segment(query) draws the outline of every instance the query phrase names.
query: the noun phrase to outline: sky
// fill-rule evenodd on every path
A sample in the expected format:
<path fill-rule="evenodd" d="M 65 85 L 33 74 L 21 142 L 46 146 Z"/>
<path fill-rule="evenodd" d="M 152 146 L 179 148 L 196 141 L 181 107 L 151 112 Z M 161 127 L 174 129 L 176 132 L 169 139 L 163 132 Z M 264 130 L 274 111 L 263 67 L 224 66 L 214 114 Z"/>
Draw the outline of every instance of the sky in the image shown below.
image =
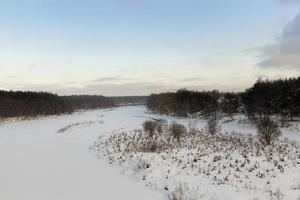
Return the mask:
<path fill-rule="evenodd" d="M 62 95 L 77 94 L 93 94 L 111 96 L 134 95 L 146 95 L 159 92 L 172 91 L 182 88 L 198 90 L 242 91 L 252 85 L 258 78 L 273 79 L 300 76 L 300 0 L 110 0 L 0 0 L 0 89 L 11 90 L 24 90 L 47 91 Z"/>

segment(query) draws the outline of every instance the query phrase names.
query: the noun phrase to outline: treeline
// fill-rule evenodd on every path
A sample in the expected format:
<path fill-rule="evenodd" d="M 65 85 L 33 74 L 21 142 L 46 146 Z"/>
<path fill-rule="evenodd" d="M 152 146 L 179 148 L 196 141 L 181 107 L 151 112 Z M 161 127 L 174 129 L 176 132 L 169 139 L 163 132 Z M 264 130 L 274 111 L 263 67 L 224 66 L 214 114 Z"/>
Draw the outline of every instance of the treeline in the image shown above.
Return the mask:
<path fill-rule="evenodd" d="M 153 94 L 148 97 L 147 103 L 147 107 L 150 111 L 159 113 L 164 114 L 171 114 L 179 116 L 186 116 L 189 114 L 199 112 L 203 112 L 207 113 L 217 109 L 218 107 L 219 91 L 205 91 L 201 92 L 193 91 L 189 91 L 185 89 L 181 89 L 174 93 L 171 92 L 158 94 Z"/>
<path fill-rule="evenodd" d="M 72 110 L 76 110 L 85 109 L 83 110 L 90 109 L 103 108 L 115 106 L 115 103 L 113 99 L 108 97 L 101 96 L 95 95 L 73 95 L 71 96 L 63 96 L 61 97 L 64 101 L 68 103 Z"/>
<path fill-rule="evenodd" d="M 114 101 L 116 105 L 146 105 L 147 99 L 149 97 L 145 96 L 114 96 L 116 97 L 111 97 Z"/>
<path fill-rule="evenodd" d="M 221 110 L 225 113 L 231 114 L 231 115 L 238 112 L 240 107 L 240 94 L 232 93 L 221 93 L 217 90 L 211 91 L 204 91 L 200 92 L 196 91 L 190 91 L 185 89 L 181 89 L 176 92 L 172 93 L 171 92 L 158 94 L 153 94 L 148 97 L 147 103 L 147 107 L 150 111 L 159 113 L 164 114 L 170 114 L 178 116 L 187 116 L 191 114 L 197 113 L 201 115 L 206 116 L 210 114 Z"/>
<path fill-rule="evenodd" d="M 214 112 L 221 112 L 230 115 L 237 113 L 242 113 L 254 119 L 266 116 L 278 115 L 284 119 L 287 117 L 291 120 L 300 114 L 300 77 L 296 78 L 273 80 L 263 80 L 259 79 L 252 87 L 240 93 L 222 93 L 218 91 L 204 91 L 200 92 L 196 91 L 190 91 L 185 89 L 172 92 L 150 95 L 147 101 L 147 108 L 151 111 L 163 114 L 171 114 L 179 116 L 186 116 L 195 113 L 199 113 L 203 115 L 207 115 Z"/>
<path fill-rule="evenodd" d="M 278 115 L 283 119 L 288 118 L 292 120 L 300 114 L 300 77 L 296 78 L 284 79 L 269 81 L 271 80 L 263 80 L 259 79 L 254 85 L 254 86 L 246 90 L 241 96 L 241 101 L 244 108 L 249 117 L 260 117 L 274 115 Z"/>
<path fill-rule="evenodd" d="M 34 92 L 12 91 L 6 91 L 0 90 L 0 118 L 19 117 L 33 117 L 43 115 L 53 115 L 57 114 L 70 113 L 76 110 L 81 109 L 89 109 L 109 107 L 114 106 L 113 100 L 109 98 L 101 96 L 58 96 L 58 95 L 46 92 Z"/>

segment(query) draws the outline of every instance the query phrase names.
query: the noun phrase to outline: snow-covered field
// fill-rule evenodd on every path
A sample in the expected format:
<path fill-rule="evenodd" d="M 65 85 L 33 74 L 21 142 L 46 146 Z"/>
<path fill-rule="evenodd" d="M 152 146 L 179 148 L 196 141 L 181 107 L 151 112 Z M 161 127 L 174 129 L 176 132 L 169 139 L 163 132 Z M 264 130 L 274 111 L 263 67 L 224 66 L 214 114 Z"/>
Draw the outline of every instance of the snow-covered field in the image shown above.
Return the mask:
<path fill-rule="evenodd" d="M 156 200 L 164 199 L 163 194 L 158 191 L 151 190 L 145 187 L 142 183 L 134 181 L 132 178 L 121 174 L 118 168 L 110 166 L 105 160 L 97 159 L 93 151 L 89 150 L 90 145 L 96 140 L 98 136 L 122 127 L 134 128 L 143 120 L 134 116 L 143 113 L 143 108 L 129 107 L 124 107 L 114 110 L 99 110 L 86 112 L 63 116 L 45 118 L 38 120 L 13 122 L 0 125 L 0 200 L 97 200 L 127 200 L 141 199 Z M 64 131 L 60 131 L 67 127 L 69 128 Z"/>
<path fill-rule="evenodd" d="M 0 199 L 7 200 L 53 200 L 99 199 L 108 200 L 122 199 L 126 200 L 145 199 L 168 199 L 166 191 L 186 191 L 190 194 L 199 194 L 196 198 L 211 199 L 249 199 L 248 197 L 261 199 L 278 198 L 293 199 L 297 200 L 300 195 L 300 183 L 296 182 L 300 179 L 300 169 L 291 167 L 293 165 L 292 161 L 284 168 L 289 172 L 288 176 L 284 175 L 280 179 L 276 179 L 272 191 L 276 194 L 266 194 L 264 189 L 267 179 L 259 183 L 253 190 L 253 184 L 248 184 L 250 190 L 245 192 L 244 187 L 237 187 L 237 183 L 230 180 L 230 184 L 215 185 L 212 179 L 204 177 L 193 171 L 189 171 L 189 176 L 183 168 L 189 162 L 194 161 L 193 155 L 186 155 L 186 149 L 175 153 L 173 151 L 165 154 L 166 159 L 161 161 L 163 153 L 159 155 L 148 153 L 136 154 L 136 158 L 146 161 L 142 167 L 140 160 L 132 160 L 137 162 L 121 162 L 122 164 L 109 165 L 109 160 L 99 152 L 99 160 L 91 147 L 99 142 L 99 135 L 106 139 L 109 135 L 140 128 L 144 120 L 151 118 L 164 118 L 170 121 L 174 120 L 185 125 L 195 124 L 193 120 L 183 119 L 147 114 L 144 106 L 133 106 L 77 113 L 69 115 L 54 117 L 49 117 L 37 120 L 4 123 L 0 125 Z M 238 120 L 222 125 L 222 132 L 236 131 L 245 134 L 255 134 L 255 128 L 249 124 L 237 123 Z M 283 136 L 291 140 L 300 141 L 300 134 L 296 126 L 292 128 L 283 130 Z M 172 157 L 181 155 L 184 159 L 175 165 Z M 198 120 L 196 124 L 199 129 L 204 128 L 206 121 Z M 164 179 L 167 172 L 171 178 L 167 181 Z M 201 171 L 210 166 L 205 165 L 201 167 Z M 280 194 L 287 191 L 291 192 L 284 196 Z M 147 162 L 151 163 L 155 168 L 147 166 Z M 281 190 L 276 190 L 278 186 L 282 186 Z M 207 163 L 210 157 L 206 157 Z M 233 155 L 234 159 L 238 155 Z M 224 173 L 229 171 L 225 169 Z M 112 156 L 120 156 L 116 154 Z"/>

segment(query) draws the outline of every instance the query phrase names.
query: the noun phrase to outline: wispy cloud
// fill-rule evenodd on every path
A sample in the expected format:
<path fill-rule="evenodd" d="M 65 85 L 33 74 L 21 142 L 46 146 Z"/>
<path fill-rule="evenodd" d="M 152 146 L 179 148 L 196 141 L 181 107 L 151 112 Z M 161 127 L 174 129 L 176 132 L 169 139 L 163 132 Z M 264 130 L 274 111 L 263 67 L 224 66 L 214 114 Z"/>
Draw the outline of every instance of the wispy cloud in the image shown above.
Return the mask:
<path fill-rule="evenodd" d="M 280 37 L 278 38 L 276 43 L 271 45 L 266 46 L 259 49 L 262 53 L 263 60 L 257 65 L 264 67 L 287 68 L 295 68 L 300 70 L 300 11 L 297 16 L 285 27 Z"/>
<path fill-rule="evenodd" d="M 134 95 L 147 95 L 154 92 L 160 92 L 168 90 L 172 90 L 176 89 L 172 85 L 162 82 L 151 82 L 135 81 L 137 82 L 123 83 L 119 83 L 121 84 L 115 83 L 104 83 L 86 84 L 84 87 L 85 92 L 92 93 L 100 94 L 104 94 L 108 96 L 112 96 L 118 94 L 118 96 L 127 95 L 129 94 Z"/>
<path fill-rule="evenodd" d="M 206 81 L 210 79 L 206 77 L 191 77 L 189 78 L 185 78 L 180 80 L 180 82 L 185 82 L 183 83 L 192 82 L 197 82 Z"/>
<path fill-rule="evenodd" d="M 34 63 L 32 63 L 25 66 L 25 68 L 29 70 L 32 70 L 38 67 L 38 64 Z"/>
<path fill-rule="evenodd" d="M 136 79 L 130 78 L 126 78 L 115 76 L 111 76 L 109 77 L 103 77 L 92 80 L 91 82 L 101 83 L 102 82 L 118 82 L 127 81 L 132 80 L 130 81 L 138 80 Z"/>

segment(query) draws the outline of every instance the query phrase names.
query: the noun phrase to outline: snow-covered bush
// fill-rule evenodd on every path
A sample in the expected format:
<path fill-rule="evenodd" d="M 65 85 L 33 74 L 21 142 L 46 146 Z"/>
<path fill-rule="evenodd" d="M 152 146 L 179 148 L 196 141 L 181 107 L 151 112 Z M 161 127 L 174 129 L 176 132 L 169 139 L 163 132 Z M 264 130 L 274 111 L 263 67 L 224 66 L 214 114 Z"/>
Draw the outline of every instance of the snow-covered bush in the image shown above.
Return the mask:
<path fill-rule="evenodd" d="M 186 127 L 182 125 L 177 123 L 178 122 L 173 121 L 170 125 L 169 127 L 169 131 L 172 136 L 176 139 L 178 143 L 180 142 L 180 138 L 183 137 L 181 136 L 187 132 L 187 131 Z"/>
<path fill-rule="evenodd" d="M 137 159 L 133 159 L 131 163 L 132 165 L 131 167 L 133 171 L 137 173 L 150 167 L 150 163 L 144 160 L 144 159 L 139 158 Z"/>
<path fill-rule="evenodd" d="M 168 121 L 163 119 L 160 119 L 157 121 L 156 130 L 158 134 L 163 134 L 168 128 Z"/>
<path fill-rule="evenodd" d="M 276 184 L 290 176 L 291 172 L 300 170 L 300 148 L 298 144 L 280 140 L 267 148 L 259 141 L 257 137 L 243 135 L 238 133 L 214 134 L 208 134 L 207 132 L 198 130 L 196 134 L 188 132 L 184 134 L 180 135 L 180 143 L 171 139 L 170 129 L 165 129 L 162 134 L 156 134 L 154 138 L 149 138 L 148 134 L 140 130 L 125 131 L 118 133 L 102 137 L 95 143 L 94 148 L 100 155 L 108 158 L 109 162 L 119 164 L 135 172 L 139 180 L 143 180 L 148 186 L 166 191 L 170 200 L 177 199 L 183 200 L 206 199 L 211 199 L 211 192 L 208 192 L 206 188 L 211 187 L 215 192 L 215 187 L 222 188 L 232 188 L 232 191 L 242 191 L 245 196 L 249 195 L 248 191 L 253 191 L 253 195 L 246 200 L 254 199 L 258 196 L 262 199 L 269 199 L 271 194 L 272 199 L 279 199 L 288 195 L 292 192 L 298 191 L 299 186 L 298 181 L 289 184 L 289 187 L 281 188 Z M 216 199 L 233 199 L 217 195 Z M 170 127 L 175 126 L 173 122 Z M 178 128 L 176 124 L 174 129 Z"/>
<path fill-rule="evenodd" d="M 151 138 L 154 136 L 157 124 L 157 122 L 152 120 L 148 120 L 143 123 L 143 128 L 144 132 L 148 133 Z"/>
<path fill-rule="evenodd" d="M 220 123 L 220 114 L 217 112 L 213 113 L 212 113 L 208 116 L 207 125 L 207 131 L 209 134 L 213 134 L 213 135 L 220 131 L 221 130 Z"/>
<path fill-rule="evenodd" d="M 271 145 L 272 144 L 277 140 L 280 135 L 281 137 L 281 132 L 276 123 L 269 118 L 267 117 L 263 118 L 257 123 L 257 131 L 260 142 L 265 146 Z"/>

